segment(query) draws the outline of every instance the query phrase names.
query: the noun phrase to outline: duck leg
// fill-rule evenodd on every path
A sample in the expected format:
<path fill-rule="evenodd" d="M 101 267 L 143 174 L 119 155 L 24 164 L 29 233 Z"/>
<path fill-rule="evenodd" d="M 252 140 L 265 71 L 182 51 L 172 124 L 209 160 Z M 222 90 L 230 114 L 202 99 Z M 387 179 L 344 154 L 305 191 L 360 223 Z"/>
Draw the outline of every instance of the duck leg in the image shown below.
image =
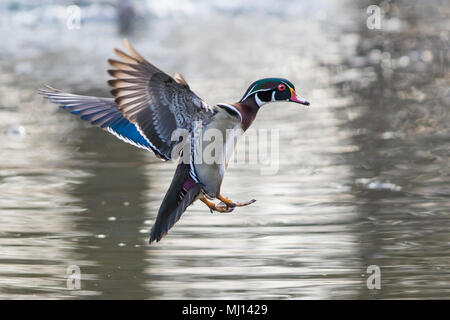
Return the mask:
<path fill-rule="evenodd" d="M 234 207 L 224 206 L 216 205 L 212 202 L 208 200 L 205 196 L 204 196 L 200 198 L 201 201 L 207 205 L 211 212 L 212 214 L 214 210 L 215 211 L 226 213 L 232 212 L 234 209 Z"/>
<path fill-rule="evenodd" d="M 246 206 L 251 204 L 255 202 L 257 200 L 253 199 L 251 200 L 243 203 L 237 202 L 236 203 L 224 197 L 220 194 L 216 198 L 223 202 L 216 206 L 217 207 L 225 207 L 221 204 L 224 204 L 226 207 L 231 208 Z"/>

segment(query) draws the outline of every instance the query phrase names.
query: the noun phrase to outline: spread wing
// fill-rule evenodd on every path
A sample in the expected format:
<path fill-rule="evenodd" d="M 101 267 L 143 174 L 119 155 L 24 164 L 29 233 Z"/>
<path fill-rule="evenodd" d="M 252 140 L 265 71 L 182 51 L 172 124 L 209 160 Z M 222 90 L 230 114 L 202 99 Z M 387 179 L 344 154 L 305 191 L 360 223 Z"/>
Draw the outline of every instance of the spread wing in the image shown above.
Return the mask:
<path fill-rule="evenodd" d="M 39 93 L 54 103 L 60 105 L 62 109 L 69 111 L 73 114 L 79 116 L 83 120 L 88 121 L 93 125 L 97 126 L 111 133 L 120 139 L 135 146 L 155 152 L 159 157 L 164 158 L 163 154 L 158 154 L 157 150 L 150 143 L 139 131 L 137 127 L 122 115 L 118 108 L 113 98 L 103 98 L 65 93 L 47 86 L 47 89 L 39 90 Z"/>
<path fill-rule="evenodd" d="M 172 133 L 178 129 L 192 130 L 195 121 L 207 122 L 212 116 L 214 112 L 208 105 L 191 90 L 181 75 L 177 74 L 173 78 L 157 68 L 140 56 L 125 39 L 124 44 L 129 54 L 115 48 L 116 54 L 120 57 L 121 61 L 111 59 L 107 60 L 115 69 L 107 71 L 116 79 L 107 82 L 114 88 L 111 92 L 115 98 L 118 108 L 125 118 L 135 125 L 141 133 L 164 158 L 171 159 L 179 155 L 172 155 L 172 151 L 178 140 L 172 138 Z"/>

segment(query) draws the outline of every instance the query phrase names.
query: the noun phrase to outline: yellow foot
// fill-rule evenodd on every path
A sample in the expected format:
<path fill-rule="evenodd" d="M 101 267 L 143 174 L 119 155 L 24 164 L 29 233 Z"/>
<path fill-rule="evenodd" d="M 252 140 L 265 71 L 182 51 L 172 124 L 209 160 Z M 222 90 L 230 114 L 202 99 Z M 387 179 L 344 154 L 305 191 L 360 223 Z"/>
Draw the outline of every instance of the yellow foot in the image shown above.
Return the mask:
<path fill-rule="evenodd" d="M 255 202 L 257 200 L 253 199 L 251 200 L 243 203 L 237 202 L 236 203 L 226 198 L 219 194 L 216 198 L 222 201 L 219 205 L 220 206 L 225 206 L 230 208 L 246 206 L 251 204 Z"/>
<path fill-rule="evenodd" d="M 201 201 L 207 205 L 211 212 L 212 213 L 215 211 L 219 212 L 228 213 L 233 211 L 234 209 L 234 207 L 230 207 L 225 205 L 218 204 L 220 205 L 216 205 L 212 202 L 205 198 L 207 197 L 204 196 L 200 198 Z"/>

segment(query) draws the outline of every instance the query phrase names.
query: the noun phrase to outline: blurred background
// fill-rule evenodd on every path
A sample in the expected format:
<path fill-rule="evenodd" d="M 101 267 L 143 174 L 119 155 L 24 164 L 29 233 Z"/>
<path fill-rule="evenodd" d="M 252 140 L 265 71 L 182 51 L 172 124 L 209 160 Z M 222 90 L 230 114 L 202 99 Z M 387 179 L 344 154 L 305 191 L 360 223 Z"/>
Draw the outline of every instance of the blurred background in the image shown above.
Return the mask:
<path fill-rule="evenodd" d="M 194 0 L 154 1 L 50 1 L 8 0 L 0 2 L 0 269 L 0 299 L 72 298 L 202 299 L 297 299 L 450 298 L 450 175 L 449 164 L 450 132 L 449 51 L 450 7 L 445 0 L 339 1 Z M 286 77 L 296 85 L 297 91 L 313 104 L 307 108 L 292 104 L 271 104 L 263 107 L 253 129 L 280 129 L 279 171 L 275 175 L 261 176 L 259 164 L 232 166 L 224 179 L 223 194 L 237 201 L 257 198 L 257 203 L 229 214 L 211 214 L 201 202 L 191 206 L 162 242 L 149 246 L 147 242 L 149 231 L 173 173 L 175 163 L 160 163 L 153 155 L 126 144 L 68 114 L 38 96 L 36 90 L 46 84 L 78 94 L 109 96 L 107 61 L 126 36 L 145 58 L 170 74 L 181 72 L 197 94 L 210 103 L 237 101 L 253 80 L 271 76 Z M 366 284 L 369 265 L 381 267 L 381 289 L 370 290 Z M 67 288 L 68 266 L 77 265 L 81 272 L 81 290 Z M 376 4 L 382 13 L 379 28 L 374 24 L 368 7 Z"/>

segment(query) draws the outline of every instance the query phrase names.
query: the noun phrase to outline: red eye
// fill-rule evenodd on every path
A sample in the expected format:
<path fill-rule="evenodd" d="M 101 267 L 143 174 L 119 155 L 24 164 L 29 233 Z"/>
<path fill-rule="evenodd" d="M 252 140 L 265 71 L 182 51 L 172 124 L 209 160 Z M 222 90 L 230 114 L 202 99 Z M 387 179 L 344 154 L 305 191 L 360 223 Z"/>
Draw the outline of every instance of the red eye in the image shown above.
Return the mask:
<path fill-rule="evenodd" d="M 278 86 L 278 90 L 280 91 L 284 91 L 286 88 L 287 87 L 283 84 L 279 84 Z"/>

